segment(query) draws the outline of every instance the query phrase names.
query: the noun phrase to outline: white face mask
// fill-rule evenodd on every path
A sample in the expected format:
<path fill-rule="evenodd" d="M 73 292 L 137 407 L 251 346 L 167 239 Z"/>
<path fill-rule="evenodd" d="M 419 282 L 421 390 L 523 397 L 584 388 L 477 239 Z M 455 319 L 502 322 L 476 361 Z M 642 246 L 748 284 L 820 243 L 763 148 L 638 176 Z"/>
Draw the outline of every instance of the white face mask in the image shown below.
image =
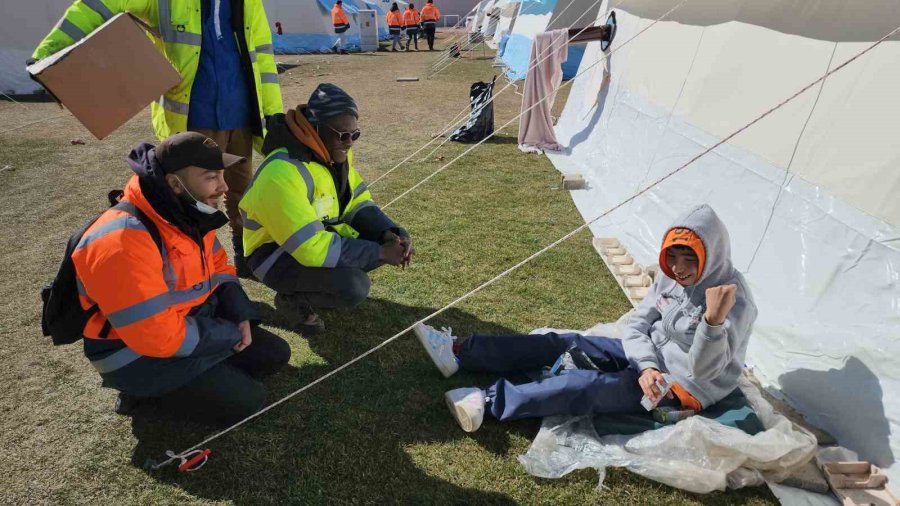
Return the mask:
<path fill-rule="evenodd" d="M 209 215 L 215 214 L 220 211 L 218 209 L 196 199 L 188 189 L 179 176 L 173 174 L 179 182 L 183 189 L 194 201 L 193 205 L 196 209 L 202 213 Z"/>

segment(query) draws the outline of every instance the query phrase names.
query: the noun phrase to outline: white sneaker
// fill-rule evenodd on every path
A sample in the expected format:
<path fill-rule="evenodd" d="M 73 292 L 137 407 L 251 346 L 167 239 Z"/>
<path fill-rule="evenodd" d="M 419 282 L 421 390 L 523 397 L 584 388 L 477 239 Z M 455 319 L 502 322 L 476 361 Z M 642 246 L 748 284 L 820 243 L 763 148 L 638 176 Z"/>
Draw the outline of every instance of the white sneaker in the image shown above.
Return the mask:
<path fill-rule="evenodd" d="M 452 330 L 444 327 L 440 332 L 433 327 L 420 323 L 414 327 L 414 332 L 434 363 L 445 377 L 449 377 L 458 371 L 459 367 L 456 357 L 453 352 L 453 345 L 456 338 L 451 334 Z"/>
<path fill-rule="evenodd" d="M 474 432 L 480 427 L 483 421 L 486 400 L 484 391 L 478 388 L 460 388 L 445 392 L 445 400 L 449 409 L 462 429 L 466 432 Z"/>

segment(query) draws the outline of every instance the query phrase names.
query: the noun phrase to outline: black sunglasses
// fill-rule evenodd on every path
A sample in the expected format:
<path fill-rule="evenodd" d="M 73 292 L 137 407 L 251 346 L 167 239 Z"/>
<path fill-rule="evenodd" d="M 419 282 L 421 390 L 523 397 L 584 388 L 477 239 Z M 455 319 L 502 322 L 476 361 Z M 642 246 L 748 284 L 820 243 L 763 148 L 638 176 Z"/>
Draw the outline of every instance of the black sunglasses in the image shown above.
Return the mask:
<path fill-rule="evenodd" d="M 345 143 L 351 140 L 354 141 L 358 140 L 361 135 L 361 130 L 357 129 L 351 132 L 345 132 L 339 131 L 330 126 L 326 124 L 326 126 L 338 135 L 340 141 Z"/>

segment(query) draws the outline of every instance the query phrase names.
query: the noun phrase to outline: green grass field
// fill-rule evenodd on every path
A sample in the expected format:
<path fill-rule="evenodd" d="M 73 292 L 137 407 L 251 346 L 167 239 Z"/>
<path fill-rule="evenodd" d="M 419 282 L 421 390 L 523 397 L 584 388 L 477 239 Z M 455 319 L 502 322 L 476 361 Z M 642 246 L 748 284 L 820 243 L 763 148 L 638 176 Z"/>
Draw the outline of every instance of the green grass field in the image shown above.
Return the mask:
<path fill-rule="evenodd" d="M 0 266 L 0 377 L 5 389 L 0 401 L 0 504 L 180 504 L 184 503 L 303 504 L 775 504 L 775 498 L 765 489 L 696 496 L 612 469 L 600 491 L 594 471 L 581 471 L 556 482 L 531 478 L 516 461 L 538 430 L 538 422 L 500 424 L 489 420 L 477 434 L 463 434 L 445 408 L 442 395 L 446 389 L 490 382 L 490 377 L 463 373 L 444 381 L 411 334 L 403 337 L 379 352 L 209 445 L 214 455 L 199 473 L 145 472 L 143 464 L 170 449 L 179 451 L 210 435 L 212 429 L 161 418 L 134 420 L 113 414 L 114 391 L 99 388 L 99 378 L 76 346 L 54 348 L 39 333 L 39 290 L 54 273 L 70 231 L 104 207 L 106 191 L 122 186 L 130 173 L 123 158 L 135 142 L 153 139 L 147 110 L 104 141 L 95 141 L 79 123 L 54 105 L 0 103 L 0 229 L 3 235 Z M 559 175 L 545 157 L 522 155 L 515 146 L 515 128 L 508 128 L 493 142 L 488 142 L 387 210 L 414 235 L 419 256 L 407 272 L 384 267 L 374 274 L 370 301 L 352 310 L 322 312 L 329 332 L 308 340 L 290 331 L 289 318 L 273 310 L 273 293 L 260 283 L 244 282 L 272 329 L 290 342 L 294 353 L 288 368 L 267 382 L 274 401 L 330 371 L 487 280 L 583 223 L 567 192 L 558 189 Z M 397 76 L 423 76 L 437 52 L 282 58 L 295 66 L 281 76 L 286 107 L 303 102 L 318 82 L 335 82 L 359 100 L 363 135 L 355 150 L 357 167 L 370 182 L 427 140 L 467 104 L 468 84 L 491 77 L 490 59 L 459 61 L 434 80 L 398 84 Z M 583 328 L 616 318 L 630 307 L 592 248 L 586 231 L 431 322 L 452 327 L 459 334 L 527 331 L 540 326 Z M 467 148 L 451 142 L 431 159 L 408 164 L 371 188 L 377 201 L 385 203 Z M 519 97 L 510 90 L 497 97 L 497 126 L 516 115 Z M 61 117 L 8 132 L 12 128 L 55 115 Z M 230 244 L 227 228 L 221 231 L 223 244 Z M 85 139 L 86 145 L 71 145 L 74 138 Z"/>

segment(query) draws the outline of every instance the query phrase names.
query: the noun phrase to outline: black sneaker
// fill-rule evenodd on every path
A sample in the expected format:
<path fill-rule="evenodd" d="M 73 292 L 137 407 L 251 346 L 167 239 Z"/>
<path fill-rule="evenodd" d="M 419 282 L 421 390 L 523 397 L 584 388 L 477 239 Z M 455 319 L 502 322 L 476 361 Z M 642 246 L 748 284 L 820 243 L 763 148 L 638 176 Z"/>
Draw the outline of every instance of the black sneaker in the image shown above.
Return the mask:
<path fill-rule="evenodd" d="M 247 264 L 245 257 L 242 255 L 235 255 L 234 264 L 236 269 L 236 273 L 239 278 L 248 279 L 255 279 L 250 268 Z"/>
<path fill-rule="evenodd" d="M 277 310 L 284 313 L 297 316 L 299 322 L 294 325 L 295 331 L 307 337 L 321 333 L 325 331 L 325 322 L 315 312 L 302 295 L 277 293 L 274 302 Z"/>
<path fill-rule="evenodd" d="M 246 261 L 243 250 L 243 242 L 241 236 L 232 235 L 232 242 L 234 255 L 233 260 L 237 276 L 246 279 L 255 279 L 249 266 Z"/>
<path fill-rule="evenodd" d="M 114 412 L 120 415 L 129 416 L 135 413 L 142 399 L 120 392 L 115 402 Z"/>

